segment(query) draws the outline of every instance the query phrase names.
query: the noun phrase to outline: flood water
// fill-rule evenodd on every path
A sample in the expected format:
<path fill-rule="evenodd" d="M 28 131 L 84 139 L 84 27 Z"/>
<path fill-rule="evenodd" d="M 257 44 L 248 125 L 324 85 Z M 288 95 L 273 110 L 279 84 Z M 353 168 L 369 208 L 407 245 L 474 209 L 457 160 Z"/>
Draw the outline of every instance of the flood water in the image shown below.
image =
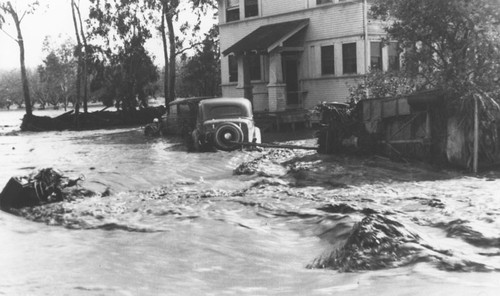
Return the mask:
<path fill-rule="evenodd" d="M 69 176 L 85 175 L 86 179 L 80 186 L 97 193 L 93 196 L 25 210 L 19 216 L 0 211 L 0 295 L 367 295 L 497 295 L 500 286 L 500 182 L 495 172 L 477 178 L 374 158 L 360 159 L 349 157 L 319 156 L 312 152 L 300 152 L 297 159 L 285 164 L 269 160 L 268 151 L 243 151 L 208 153 L 188 153 L 178 139 L 153 139 L 144 137 L 141 128 L 72 132 L 15 133 L 22 111 L 0 111 L 0 188 L 5 185 L 11 176 L 28 174 L 38 168 L 51 167 L 59 169 Z M 256 174 L 234 175 L 239 164 L 261 158 L 261 167 Z M 378 224 L 365 217 L 396 226 L 386 237 Z M 359 241 L 369 236 L 379 243 L 375 246 Z M 358 231 L 353 231 L 358 225 L 368 225 Z M 289 153 L 281 151 L 285 159 Z"/>

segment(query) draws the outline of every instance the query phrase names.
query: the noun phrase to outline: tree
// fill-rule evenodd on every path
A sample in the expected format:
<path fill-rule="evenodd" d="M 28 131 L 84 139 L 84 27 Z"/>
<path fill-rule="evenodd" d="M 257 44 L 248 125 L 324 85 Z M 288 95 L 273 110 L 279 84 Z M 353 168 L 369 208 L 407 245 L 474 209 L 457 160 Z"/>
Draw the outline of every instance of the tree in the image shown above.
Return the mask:
<path fill-rule="evenodd" d="M 19 106 L 23 105 L 23 89 L 21 81 L 19 78 L 20 74 L 20 70 L 12 70 L 7 72 L 7 71 L 0 74 L 0 107 L 5 107 L 9 109 L 11 106 L 15 104 Z"/>
<path fill-rule="evenodd" d="M 67 39 L 56 48 L 52 47 L 55 45 L 50 44 L 50 40 L 47 36 L 44 41 L 44 45 L 43 50 L 47 55 L 43 62 L 43 65 L 38 65 L 39 84 L 34 95 L 37 95 L 38 99 L 53 105 L 55 106 L 62 102 L 66 111 L 66 109 L 70 98 L 74 92 L 73 89 L 76 79 L 76 70 L 73 52 L 75 47 L 71 40 Z"/>
<path fill-rule="evenodd" d="M 193 39 L 200 29 L 201 17 L 206 14 L 209 7 L 214 9 L 218 6 L 215 0 L 190 0 L 186 2 L 191 6 L 190 11 L 196 15 L 196 22 L 192 26 L 187 23 L 182 24 L 178 27 L 182 37 L 178 36 L 174 28 L 174 23 L 178 21 L 182 6 L 179 0 L 147 0 L 148 7 L 158 10 L 162 12 L 159 30 L 162 36 L 165 63 L 164 88 L 166 105 L 171 101 L 175 99 L 175 89 L 177 56 L 183 54 L 184 52 L 201 44 L 199 40 Z M 191 32 L 190 36 L 191 38 L 188 47 L 184 46 L 184 41 L 187 36 L 188 32 Z M 166 36 L 168 33 L 168 45 Z"/>
<path fill-rule="evenodd" d="M 75 54 L 77 57 L 77 63 L 76 100 L 75 113 L 78 114 L 79 112 L 79 103 L 81 100 L 81 87 L 83 84 L 83 107 L 84 113 L 88 112 L 88 66 L 90 55 L 91 47 L 87 43 L 87 38 L 84 32 L 82 19 L 80 11 L 80 1 L 71 0 L 71 6 L 73 22 L 77 44 L 75 48 Z M 78 116 L 74 117 L 78 120 Z"/>
<path fill-rule="evenodd" d="M 500 6 L 497 0 L 423 0 L 419 1 L 401 0 L 376 0 L 371 9 L 371 14 L 375 17 L 389 22 L 386 29 L 392 39 L 397 40 L 404 51 L 405 68 L 407 72 L 418 69 L 415 74 L 424 88 L 440 88 L 460 100 L 470 98 L 473 94 L 477 94 L 494 104 L 492 98 L 500 94 L 500 86 L 497 82 L 499 78 L 500 68 Z"/>
<path fill-rule="evenodd" d="M 95 52 L 95 60 L 93 64 L 99 67 L 98 73 L 91 83 L 91 89 L 103 88 L 102 97 L 104 103 L 109 106 L 114 101 L 116 105 L 126 111 L 131 110 L 138 106 L 140 101 L 145 106 L 146 98 L 146 88 L 158 79 L 157 70 L 144 46 L 147 39 L 151 37 L 149 26 L 152 19 L 151 12 L 148 12 L 143 2 L 139 0 L 126 1 L 104 0 L 103 2 L 97 1 L 91 1 L 89 24 L 91 28 L 91 35 L 94 40 L 104 43 L 100 50 Z"/>
<path fill-rule="evenodd" d="M 187 60 L 180 70 L 180 77 L 177 91 L 182 97 L 201 96 L 217 96 L 221 94 L 220 83 L 220 57 L 219 42 L 218 38 L 219 34 L 218 30 L 218 26 L 214 25 L 206 36 L 202 43 L 202 48 L 197 50 L 196 54 L 194 56 L 187 58 Z"/>
<path fill-rule="evenodd" d="M 35 0 L 28 2 L 27 6 L 21 9 L 16 6 L 17 5 L 12 5 L 11 1 L 1 2 L 0 5 L 0 30 L 5 21 L 5 17 L 1 15 L 3 14 L 10 15 L 15 26 L 17 34 L 17 38 L 10 37 L 17 42 L 20 50 L 20 59 L 21 77 L 23 88 L 23 92 L 25 104 L 26 112 L 27 116 L 32 117 L 32 108 L 30 95 L 29 86 L 25 64 L 25 53 L 24 42 L 21 27 L 21 23 L 24 18 L 26 14 L 31 14 L 35 11 L 39 4 L 39 2 Z"/>

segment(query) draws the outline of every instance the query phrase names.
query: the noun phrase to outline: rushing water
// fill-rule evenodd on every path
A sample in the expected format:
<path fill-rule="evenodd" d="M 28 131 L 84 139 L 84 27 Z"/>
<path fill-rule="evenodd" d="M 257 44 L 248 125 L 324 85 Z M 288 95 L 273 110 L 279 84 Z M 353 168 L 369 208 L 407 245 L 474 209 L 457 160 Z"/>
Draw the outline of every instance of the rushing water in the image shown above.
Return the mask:
<path fill-rule="evenodd" d="M 261 152 L 244 151 L 209 153 L 188 153 L 176 139 L 147 139 L 139 128 L 74 132 L 13 133 L 22 112 L 0 112 L 0 187 L 13 175 L 26 175 L 36 168 L 55 167 L 70 176 L 86 175 L 82 187 L 95 191 L 96 196 L 41 207 L 41 213 L 29 209 L 20 216 L 0 212 L 0 295 L 336 295 L 497 295 L 500 284 L 500 205 L 499 182 L 495 174 L 482 178 L 473 178 L 376 160 L 343 159 L 306 154 L 286 169 Z M 234 175 L 233 171 L 239 164 L 259 158 L 256 175 Z M 390 236 L 384 238 L 383 225 L 394 225 Z M 370 236 L 378 245 L 371 246 Z M 354 252 L 365 247 L 368 252 Z"/>

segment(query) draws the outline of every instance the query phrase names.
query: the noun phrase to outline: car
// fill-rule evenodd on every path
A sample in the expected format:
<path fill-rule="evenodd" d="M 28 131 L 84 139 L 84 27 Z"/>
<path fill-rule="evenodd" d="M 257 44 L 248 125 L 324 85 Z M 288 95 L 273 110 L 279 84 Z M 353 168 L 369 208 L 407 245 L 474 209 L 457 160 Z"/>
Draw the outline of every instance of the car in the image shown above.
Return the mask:
<path fill-rule="evenodd" d="M 169 135 L 185 137 L 190 137 L 191 133 L 195 127 L 197 114 L 198 104 L 201 100 L 208 99 L 211 97 L 193 97 L 191 98 L 183 98 L 174 100 L 168 104 L 167 112 L 160 117 L 162 118 L 155 118 L 153 122 L 145 126 L 144 132 L 146 136 L 152 136 Z"/>
<path fill-rule="evenodd" d="M 261 143 L 261 131 L 255 124 L 253 119 L 252 104 L 248 99 L 242 98 L 215 98 L 211 99 L 201 100 L 198 105 L 196 124 L 195 128 L 192 132 L 192 144 L 194 149 L 198 151 L 207 150 L 214 148 L 219 150 L 228 151 L 234 150 L 240 148 L 244 142 Z"/>

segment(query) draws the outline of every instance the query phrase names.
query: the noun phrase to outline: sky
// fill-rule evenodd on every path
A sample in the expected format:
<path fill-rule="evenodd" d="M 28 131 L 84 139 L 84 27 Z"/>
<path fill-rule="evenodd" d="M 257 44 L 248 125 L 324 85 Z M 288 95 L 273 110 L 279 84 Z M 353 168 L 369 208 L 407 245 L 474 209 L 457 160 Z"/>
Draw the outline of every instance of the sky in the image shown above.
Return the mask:
<path fill-rule="evenodd" d="M 25 60 L 27 68 L 35 68 L 42 63 L 44 56 L 42 49 L 43 40 L 46 36 L 50 36 L 54 40 L 70 38 L 75 41 L 74 30 L 69 0 L 44 0 L 46 1 L 39 1 L 43 4 L 31 15 L 26 15 L 21 23 L 21 27 L 24 39 L 26 56 Z M 12 24 L 11 17 L 5 16 L 7 23 L 2 27 L 5 32 L 0 31 L 0 70 L 9 70 L 19 68 L 20 63 L 19 58 L 19 45 L 5 33 L 6 32 L 12 36 L 17 36 L 15 28 Z M 164 65 L 161 38 L 154 35 L 153 40 L 148 41 L 146 45 L 147 50 L 155 56 L 154 63 L 161 67 Z M 202 24 L 202 30 L 207 31 L 217 21 L 212 19 L 212 17 L 207 17 Z M 21 7 L 28 0 L 11 0 L 12 3 Z M 88 0 L 81 0 L 81 9 L 87 11 Z M 188 21 L 194 16 L 185 13 L 182 19 Z M 85 20 L 86 12 L 82 11 L 82 16 Z M 0 0 L 0 2 L 5 2 L 5 0 Z"/>

